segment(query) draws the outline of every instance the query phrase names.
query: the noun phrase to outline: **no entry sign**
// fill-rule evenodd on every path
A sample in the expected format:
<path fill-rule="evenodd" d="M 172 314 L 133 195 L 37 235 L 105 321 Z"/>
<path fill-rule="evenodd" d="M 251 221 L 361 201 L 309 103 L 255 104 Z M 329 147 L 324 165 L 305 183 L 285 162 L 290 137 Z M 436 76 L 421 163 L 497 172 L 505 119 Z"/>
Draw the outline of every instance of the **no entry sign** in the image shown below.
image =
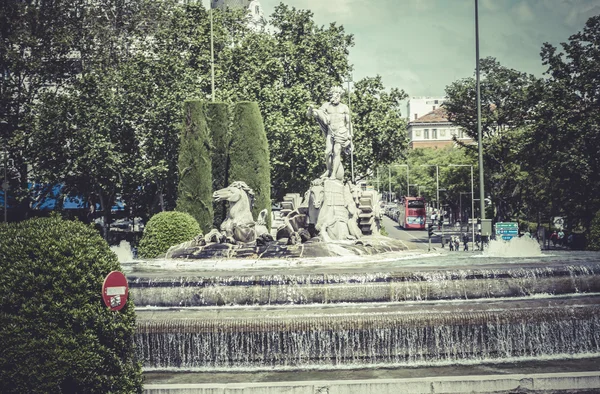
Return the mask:
<path fill-rule="evenodd" d="M 102 289 L 102 295 L 105 305 L 109 307 L 112 311 L 117 311 L 121 309 L 125 306 L 128 296 L 128 285 L 127 280 L 123 273 L 116 271 L 112 271 L 107 276 L 104 281 Z"/>

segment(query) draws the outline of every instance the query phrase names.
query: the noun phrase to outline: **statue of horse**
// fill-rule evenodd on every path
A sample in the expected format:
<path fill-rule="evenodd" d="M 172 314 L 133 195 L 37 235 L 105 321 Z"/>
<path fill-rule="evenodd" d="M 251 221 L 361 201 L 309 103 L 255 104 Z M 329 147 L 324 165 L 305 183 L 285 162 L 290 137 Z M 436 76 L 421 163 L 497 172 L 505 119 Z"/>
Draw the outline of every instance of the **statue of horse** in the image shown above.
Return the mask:
<path fill-rule="evenodd" d="M 225 220 L 221 223 L 220 228 L 221 232 L 215 229 L 209 232 L 205 237 L 206 242 L 221 242 L 235 243 L 240 242 L 244 243 L 255 242 L 257 238 L 256 224 L 253 218 L 251 211 L 254 199 L 254 192 L 244 181 L 236 181 L 227 187 L 213 192 L 213 198 L 215 202 L 226 201 L 229 203 L 229 209 Z"/>

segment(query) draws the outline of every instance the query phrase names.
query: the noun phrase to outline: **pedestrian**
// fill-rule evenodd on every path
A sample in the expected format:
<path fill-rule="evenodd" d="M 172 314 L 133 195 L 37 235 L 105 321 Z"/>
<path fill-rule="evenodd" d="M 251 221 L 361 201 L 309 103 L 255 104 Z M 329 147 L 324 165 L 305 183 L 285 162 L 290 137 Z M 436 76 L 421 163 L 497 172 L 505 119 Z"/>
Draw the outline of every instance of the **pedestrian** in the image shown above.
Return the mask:
<path fill-rule="evenodd" d="M 556 230 L 551 234 L 550 239 L 554 247 L 555 247 L 558 240 L 558 235 L 556 231 Z"/>
<path fill-rule="evenodd" d="M 459 241 L 459 237 L 457 236 L 455 236 L 454 241 L 454 245 L 455 251 L 459 251 L 460 242 Z"/>
<path fill-rule="evenodd" d="M 567 246 L 570 248 L 568 249 L 573 249 L 573 243 L 574 237 L 573 233 L 570 233 L 567 239 Z"/>
<path fill-rule="evenodd" d="M 452 238 L 450 238 L 448 243 L 449 245 L 449 250 L 452 251 L 454 250 L 454 242 L 453 244 Z"/>
<path fill-rule="evenodd" d="M 464 232 L 463 237 L 464 251 L 468 251 L 468 243 L 469 239 L 467 234 L 465 233 Z"/>
<path fill-rule="evenodd" d="M 557 243 L 558 243 L 559 246 L 563 246 L 564 238 L 565 235 L 562 229 L 560 229 L 557 235 L 558 239 Z"/>
<path fill-rule="evenodd" d="M 481 250 L 480 243 L 481 245 L 481 232 L 479 229 L 475 237 L 475 245 L 478 250 Z"/>

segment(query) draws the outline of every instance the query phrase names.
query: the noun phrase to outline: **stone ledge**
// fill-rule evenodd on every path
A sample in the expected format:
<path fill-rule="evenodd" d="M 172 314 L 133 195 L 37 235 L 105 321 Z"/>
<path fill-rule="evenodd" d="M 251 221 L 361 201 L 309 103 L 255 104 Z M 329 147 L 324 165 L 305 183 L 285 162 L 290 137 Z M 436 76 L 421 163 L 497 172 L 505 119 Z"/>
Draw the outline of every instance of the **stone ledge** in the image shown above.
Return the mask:
<path fill-rule="evenodd" d="M 408 393 L 485 393 L 504 392 L 527 393 L 559 393 L 563 392 L 576 393 L 591 393 L 600 391 L 600 371 L 592 372 L 572 372 L 564 373 L 467 376 L 436 377 L 401 379 L 342 380 L 320 381 L 250 383 L 206 384 L 149 384 L 144 386 L 144 394 L 217 394 L 242 393 L 249 394 L 255 393 L 266 394 L 284 393 L 303 394 L 348 394 L 371 393 L 385 394 Z"/>

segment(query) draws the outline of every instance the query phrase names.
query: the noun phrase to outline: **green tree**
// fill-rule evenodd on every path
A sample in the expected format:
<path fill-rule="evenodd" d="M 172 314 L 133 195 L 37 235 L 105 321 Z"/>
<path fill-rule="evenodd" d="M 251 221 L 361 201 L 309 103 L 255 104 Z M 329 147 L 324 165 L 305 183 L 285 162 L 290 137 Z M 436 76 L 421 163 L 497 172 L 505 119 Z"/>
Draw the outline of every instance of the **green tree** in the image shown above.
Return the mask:
<path fill-rule="evenodd" d="M 509 219 L 523 210 L 524 196 L 531 195 L 528 185 L 528 173 L 518 165 L 527 153 L 522 149 L 529 136 L 528 123 L 541 98 L 541 81 L 531 75 L 504 67 L 493 58 L 481 59 L 481 114 L 482 142 L 484 155 L 485 187 L 486 195 L 490 195 L 496 206 L 497 219 Z M 478 142 L 475 78 L 467 78 L 453 83 L 446 88 L 448 99 L 444 104 L 451 121 L 464 129 L 467 135 Z M 470 145 L 454 140 L 467 150 L 471 156 L 477 157 L 477 145 Z"/>
<path fill-rule="evenodd" d="M 206 116 L 209 130 L 211 134 L 212 146 L 211 163 L 212 161 L 212 190 L 214 191 L 222 189 L 228 186 L 229 182 L 228 178 L 229 162 L 229 144 L 231 139 L 229 106 L 225 103 L 207 103 L 206 108 Z M 214 216 L 214 228 L 219 228 L 220 224 L 226 219 L 226 201 L 218 202 L 213 204 Z"/>
<path fill-rule="evenodd" d="M 167 252 L 170 247 L 188 241 L 201 234 L 201 230 L 197 221 L 189 213 L 174 211 L 164 211 L 155 215 L 148 221 L 139 245 L 138 254 L 143 258 L 155 258 Z"/>
<path fill-rule="evenodd" d="M 0 341 L 2 348 L 0 355 L 0 385 L 4 393 L 73 393 L 77 392 L 96 393 L 119 392 L 142 393 L 142 377 L 141 364 L 136 360 L 134 345 L 135 317 L 133 302 L 131 298 L 119 312 L 113 312 L 103 304 L 101 293 L 103 280 L 110 271 L 121 270 L 117 258 L 94 229 L 79 222 L 66 221 L 52 217 L 7 224 L 0 223 L 0 257 L 4 263 L 0 267 L 0 289 L 3 295 L 0 299 Z"/>
<path fill-rule="evenodd" d="M 267 218 L 270 218 L 271 206 L 271 182 L 269 160 L 269 149 L 262 119 L 257 103 L 249 102 L 241 102 L 234 105 L 233 114 L 233 126 L 231 132 L 231 141 L 229 149 L 229 160 L 230 164 L 228 177 L 230 182 L 239 181 L 244 181 L 255 193 L 254 205 L 252 210 L 255 220 L 262 209 L 267 209 L 268 213 Z M 270 220 L 266 223 L 270 228 Z"/>
<path fill-rule="evenodd" d="M 179 181 L 177 205 L 177 210 L 192 215 L 198 222 L 203 232 L 207 233 L 213 227 L 212 179 L 212 157 L 210 132 L 207 125 L 205 110 L 206 104 L 197 100 L 184 102 L 185 112 L 184 128 L 181 134 L 181 140 L 178 165 L 179 169 Z"/>
<path fill-rule="evenodd" d="M 568 42 L 561 44 L 564 53 L 560 52 L 553 46 L 547 43 L 542 47 L 541 55 L 543 64 L 548 68 L 548 78 L 545 82 L 543 102 L 536 108 L 532 129 L 534 133 L 525 148 L 529 151 L 528 166 L 544 169 L 550 181 L 546 183 L 546 191 L 553 213 L 565 214 L 569 227 L 580 225 L 589 230 L 592 218 L 600 208 L 600 164 L 598 150 L 600 143 L 600 93 L 597 88 L 600 81 L 600 16 L 594 16 L 587 21 L 582 31 L 570 36 Z"/>

